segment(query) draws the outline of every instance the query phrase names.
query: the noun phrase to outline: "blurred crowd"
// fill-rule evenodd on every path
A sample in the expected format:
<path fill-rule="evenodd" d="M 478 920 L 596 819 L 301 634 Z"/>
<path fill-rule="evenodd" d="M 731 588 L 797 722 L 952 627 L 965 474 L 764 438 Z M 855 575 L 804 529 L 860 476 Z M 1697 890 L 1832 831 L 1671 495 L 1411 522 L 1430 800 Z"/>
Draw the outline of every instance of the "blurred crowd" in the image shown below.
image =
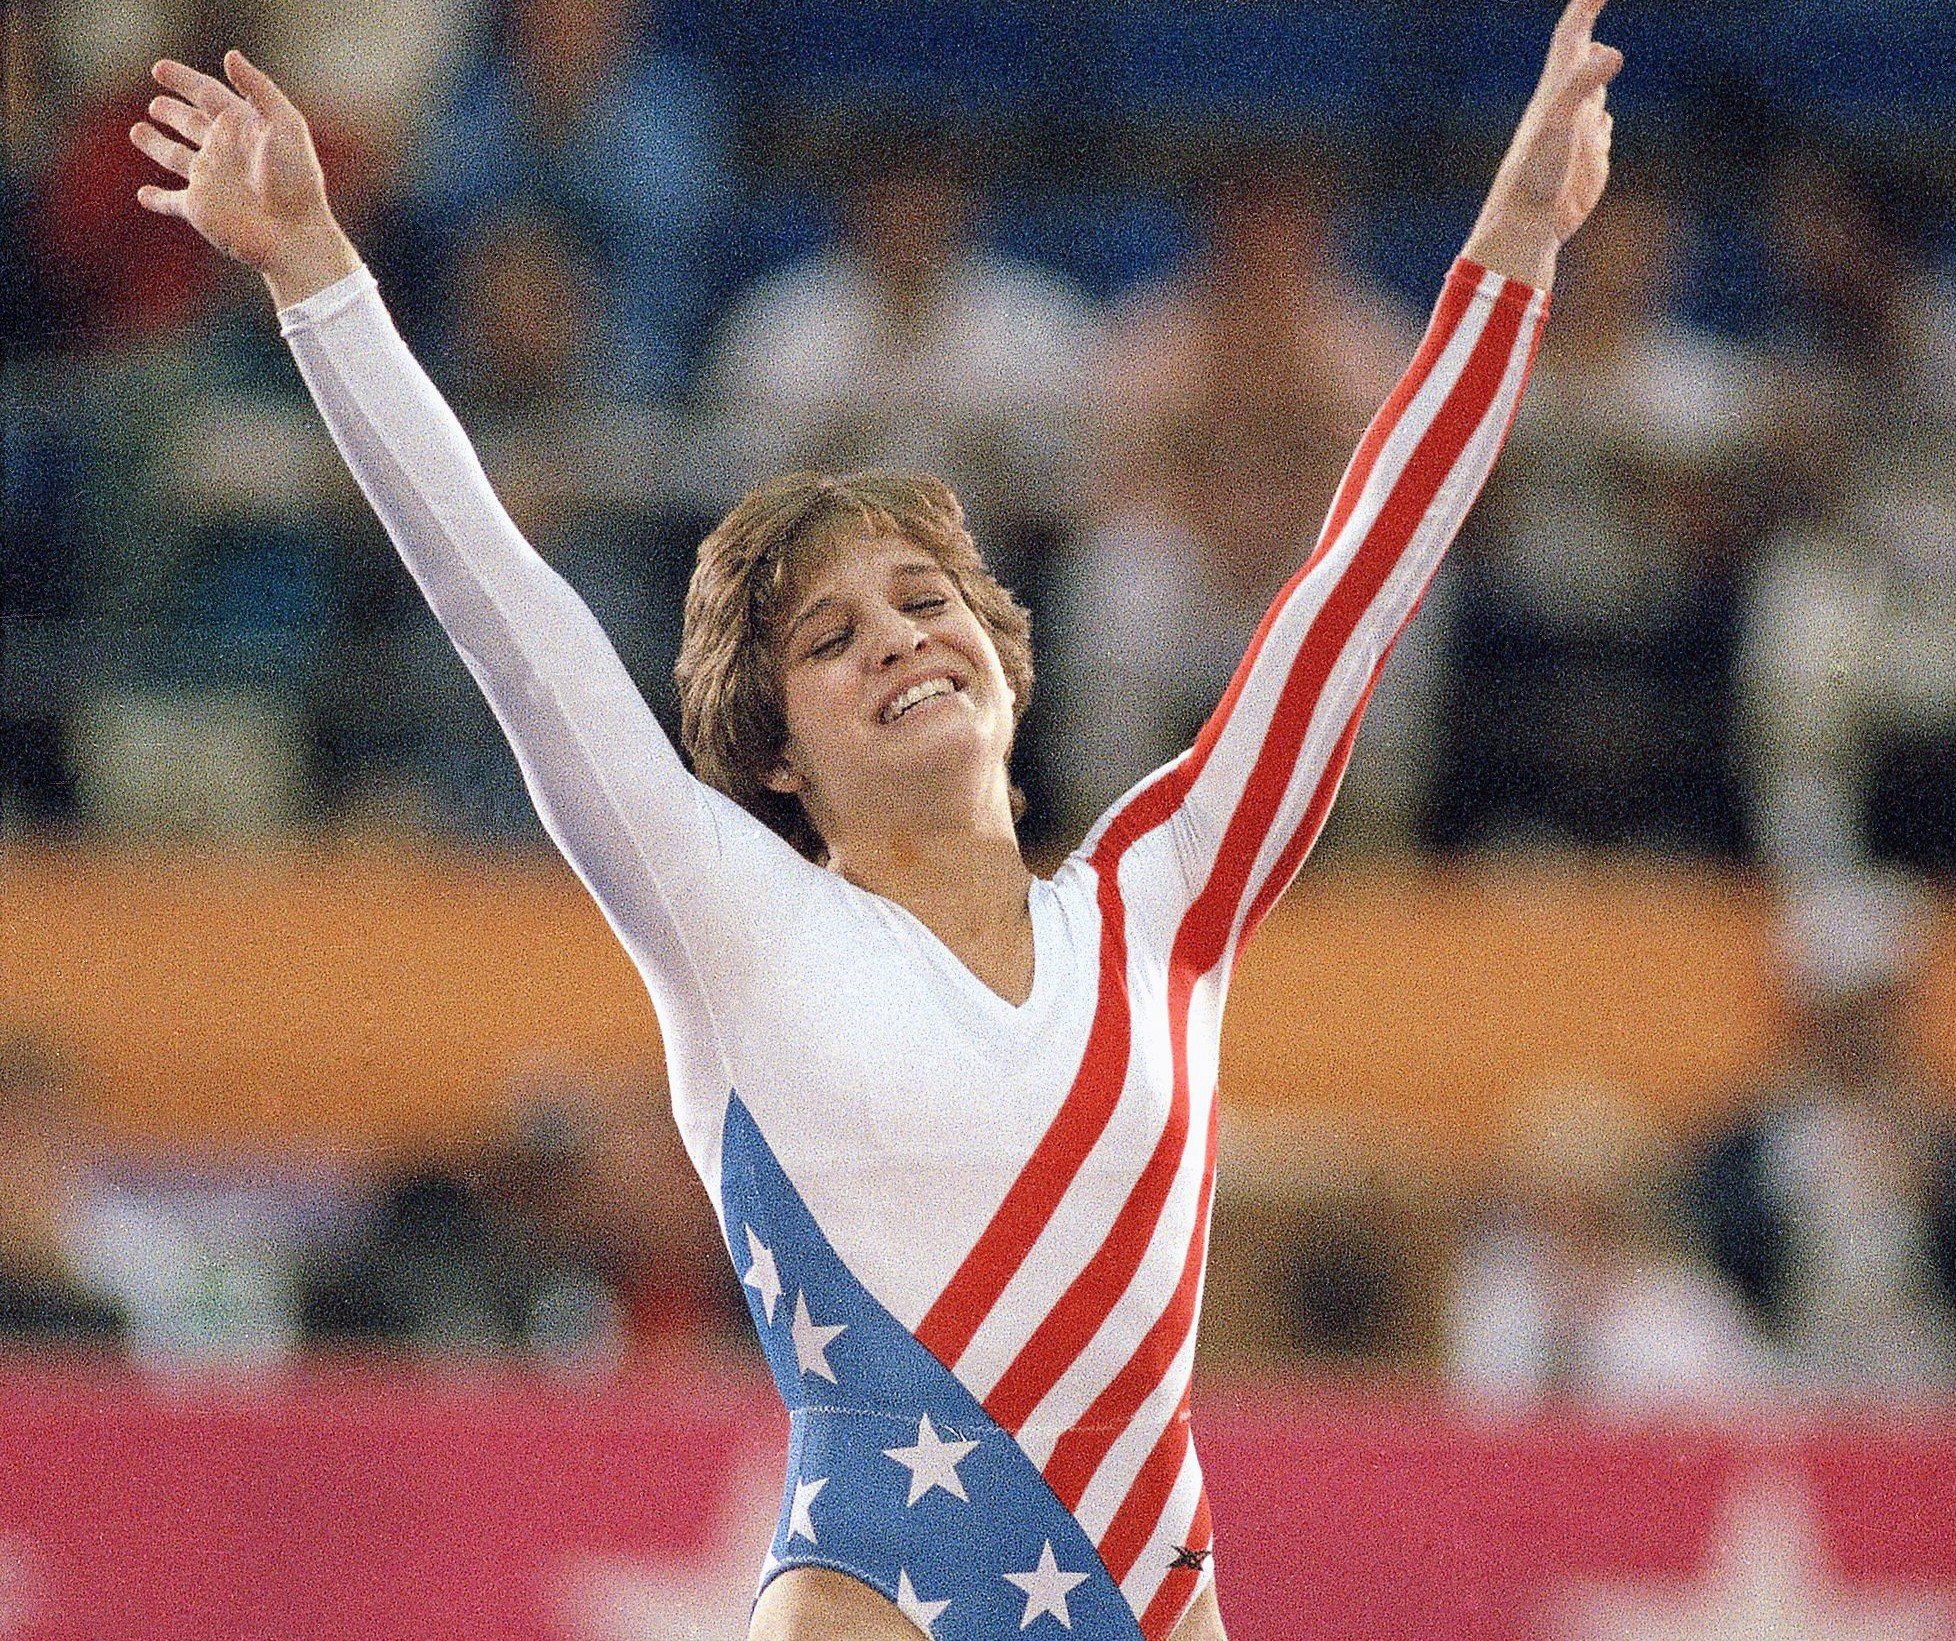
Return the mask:
<path fill-rule="evenodd" d="M 744 1333 L 747 1316 L 703 1194 L 696 1184 L 659 1091 L 562 1071 L 533 1075 L 511 1089 L 497 1119 L 466 1140 L 368 1157 L 207 1155 L 128 1145 L 93 1125 L 80 1081 L 46 1039 L 20 1032 L 0 1044 L 0 1343 L 103 1350 L 153 1368 L 264 1367 L 307 1353 L 393 1354 L 452 1359 L 505 1354 L 592 1372 L 718 1348 Z"/>
<path fill-rule="evenodd" d="M 0 680 L 0 827 L 242 835 L 403 823 L 468 837 L 536 836 L 511 759 L 336 462 L 253 282 L 132 199 L 149 166 L 124 140 L 158 51 L 205 58 L 236 37 L 283 75 L 316 122 L 336 205 L 526 532 L 595 606 L 653 702 L 669 713 L 678 614 L 696 540 L 752 481 L 789 467 L 906 464 L 941 471 L 965 499 L 984 550 L 1035 611 L 1042 681 L 1020 754 L 1035 845 L 1063 848 L 1111 797 L 1188 742 L 1273 593 L 1305 554 L 1354 439 L 1402 367 L 1514 109 L 1490 102 L 1438 154 L 1391 127 L 1192 125 L 1051 127 L 1055 110 L 984 120 L 895 92 L 794 108 L 763 96 L 787 71 L 730 63 L 727 15 L 629 0 L 434 0 L 320 16 L 270 2 L 241 19 L 173 5 L 39 0 L 7 32 L 6 564 Z M 1892 140 L 1851 142 L 1731 98 L 1626 116 L 1614 192 L 1568 255 L 1535 384 L 1493 485 L 1379 690 L 1329 844 L 1376 849 L 1613 848 L 1751 860 L 1801 872 L 1872 857 L 1938 871 L 1956 828 L 1956 659 L 1940 638 L 1956 596 L 1956 303 L 1947 161 Z M 833 49 L 775 7 L 781 51 Z"/>
<path fill-rule="evenodd" d="M 954 67 L 1000 76 L 995 107 L 956 97 L 929 40 L 851 60 L 812 7 L 593 0 L 357 0 L 338 9 L 30 0 L 7 13 L 0 241 L 5 551 L 0 577 L 0 836 L 263 839 L 377 829 L 537 843 L 515 765 L 313 418 L 256 283 L 132 201 L 151 168 L 126 143 L 152 57 L 251 49 L 313 117 L 337 210 L 529 538 L 585 595 L 667 720 L 681 599 L 696 541 L 752 481 L 789 467 L 924 466 L 955 485 L 987 556 L 1034 610 L 1041 685 L 1018 752 L 1035 848 L 1065 848 L 1123 788 L 1181 748 L 1216 699 L 1266 603 L 1306 552 L 1354 439 L 1403 366 L 1526 84 L 1405 106 L 1400 127 L 1300 93 L 1282 126 L 1188 118 L 1136 41 L 1093 69 L 1162 100 L 1143 122 L 1067 114 L 1069 87 L 1014 83 L 1012 43 L 963 6 Z M 1237 1190 L 1218 1216 L 1283 1247 L 1236 1291 L 1219 1266 L 1220 1350 L 1439 1365 L 1477 1396 L 1949 1384 L 1956 1246 L 1950 1141 L 1897 1011 L 1911 989 L 1919 884 L 1956 860 L 1956 302 L 1949 147 L 1810 122 L 1725 85 L 1624 120 L 1612 195 L 1566 256 L 1536 377 L 1499 470 L 1375 697 L 1325 848 L 1357 852 L 1608 851 L 1744 862 L 1786 885 L 1787 1062 L 1757 1089 L 1731 1091 L 1721 1132 L 1660 1136 L 1624 1090 L 1554 1089 L 1524 1107 L 1495 1177 L 1438 1191 L 1356 1173 L 1336 1192 Z M 0 1056 L 0 1332 L 113 1341 L 142 1357 L 281 1355 L 304 1343 L 499 1349 L 597 1359 L 738 1330 L 739 1300 L 651 1092 L 529 1087 L 477 1146 L 380 1171 L 211 1179 L 110 1158 L 54 1052 L 22 1037 Z M 1344 7 L 1353 57 L 1394 18 L 1447 48 L 1433 7 Z M 1332 29 L 1286 36 L 1301 75 Z M 794 99 L 816 62 L 840 93 Z"/>

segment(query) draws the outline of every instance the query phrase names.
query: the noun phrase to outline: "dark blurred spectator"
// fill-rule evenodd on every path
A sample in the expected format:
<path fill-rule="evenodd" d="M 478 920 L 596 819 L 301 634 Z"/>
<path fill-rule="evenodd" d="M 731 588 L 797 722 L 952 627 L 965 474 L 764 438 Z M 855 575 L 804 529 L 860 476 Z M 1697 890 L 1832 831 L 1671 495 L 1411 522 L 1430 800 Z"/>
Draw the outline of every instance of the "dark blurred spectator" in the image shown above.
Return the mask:
<path fill-rule="evenodd" d="M 59 684 L 68 670 L 52 625 L 74 614 L 84 573 L 80 516 L 86 477 L 82 443 L 61 391 L 70 375 L 55 356 L 63 333 L 63 309 L 41 253 L 40 179 L 62 132 L 56 113 L 66 88 L 56 86 L 55 30 L 41 5 L 11 7 L 0 35 L 0 836 L 65 827 L 76 819 L 77 795 Z"/>
<path fill-rule="evenodd" d="M 1663 1150 L 1628 1095 L 1612 1090 L 1577 1086 L 1522 1103 L 1497 1165 L 1493 1188 L 1456 1259 L 1446 1305 L 1446 1374 L 1456 1393 L 1483 1405 L 1524 1409 L 1557 1397 L 1626 1412 L 1689 1406 L 1732 1408 L 1774 1383 L 1778 1370 L 1769 1349 L 1709 1266 L 1690 1255 L 1666 1199 Z"/>
<path fill-rule="evenodd" d="M 683 1176 L 669 1117 L 660 1109 L 629 1113 L 585 1081 L 551 1077 L 520 1093 L 507 1126 L 470 1160 L 428 1160 L 383 1178 L 363 1223 L 345 1244 L 317 1259 L 299 1278 L 296 1304 L 302 1333 L 309 1344 L 418 1350 L 512 1352 L 562 1359 L 608 1362 L 627 1354 L 717 1341 L 745 1308 L 727 1289 L 726 1258 L 711 1217 Z"/>
<path fill-rule="evenodd" d="M 724 241 L 732 199 L 727 168 L 728 117 L 717 89 L 699 65 L 678 50 L 654 44 L 660 8 L 643 0 L 500 0 L 491 9 L 482 45 L 462 69 L 419 144 L 424 166 L 412 186 L 411 210 L 440 265 L 491 219 L 521 205 L 569 222 L 602 271 L 608 315 L 624 346 L 610 361 L 614 386 L 671 395 L 684 385 Z"/>
<path fill-rule="evenodd" d="M 1707 1142 L 1687 1176 L 1687 1203 L 1704 1245 L 1759 1321 L 1783 1347 L 1793 1382 L 1813 1388 L 1866 1393 L 1946 1388 L 1956 1380 L 1956 1140 L 1936 1110 L 1932 1078 L 1911 1041 L 1907 1001 L 1919 968 L 1927 907 L 1916 889 L 1898 879 L 1845 878 L 1817 884 L 1798 893 L 1786 909 L 1782 941 L 1784 1002 L 1793 1036 L 1787 1059 L 1745 1095 L 1731 1123 Z"/>
<path fill-rule="evenodd" d="M 1622 847 L 1730 856 L 1742 849 L 1730 719 L 1737 575 L 1744 525 L 1732 502 L 1753 435 L 1746 364 L 1734 349 L 1675 317 L 1689 228 L 1670 198 L 1633 185 L 1617 191 L 1565 254 L 1554 297 L 1555 314 L 1512 437 L 1457 555 L 1443 575 L 1450 664 L 1440 769 L 1426 835 L 1441 848 L 1512 845 Z"/>
<path fill-rule="evenodd" d="M 1133 299 L 1117 316 L 1098 368 L 1099 456 L 1091 531 L 1066 566 L 1061 653 L 1053 669 L 1068 727 L 1066 812 L 1076 833 L 1119 792 L 1184 748 L 1223 690 L 1269 600 L 1304 560 L 1358 436 L 1410 358 L 1417 333 L 1408 316 L 1345 265 L 1338 251 L 1335 193 L 1328 172 L 1297 154 L 1260 152 L 1231 159 L 1204 198 L 1206 246 L 1184 274 Z M 1346 802 L 1366 807 L 1364 773 L 1355 767 Z M 1387 735 L 1395 712 L 1375 704 L 1376 735 Z M 1389 672 L 1416 694 L 1415 663 Z"/>
<path fill-rule="evenodd" d="M 1085 376 L 1092 320 L 1082 298 L 1057 275 L 983 249 L 974 237 L 979 200 L 964 157 L 930 132 L 887 130 L 861 134 L 843 204 L 845 231 L 841 241 L 749 290 L 732 308 L 714 339 L 703 385 L 709 439 L 720 446 L 718 500 L 729 501 L 771 473 L 794 470 L 898 466 L 937 473 L 956 489 L 995 568 L 1022 591 L 1075 496 L 1070 461 L 1085 423 Z"/>
<path fill-rule="evenodd" d="M 613 1286 L 628 1351 L 639 1358 L 749 1338 L 748 1312 L 713 1213 L 684 1154 L 669 1105 L 658 1089 L 609 1103 L 596 1134 L 596 1150 L 573 1216 L 577 1235 Z"/>
<path fill-rule="evenodd" d="M 121 1341 L 125 1321 L 117 1305 L 87 1282 L 75 1248 L 86 1191 L 87 1152 L 64 1069 L 50 1051 L 33 1037 L 0 1037 L 0 1346 L 19 1343 L 116 1347 Z"/>
<path fill-rule="evenodd" d="M 77 430 L 49 389 L 58 370 L 48 357 L 49 320 L 25 246 L 19 181 L 0 165 L 0 835 L 65 827 L 74 820 L 77 801 L 62 700 L 65 677 L 55 625 L 74 615 L 83 573 L 82 489 L 85 469 Z"/>
<path fill-rule="evenodd" d="M 1939 873 L 1956 867 L 1956 663 L 1947 637 L 1956 618 L 1956 281 L 1934 270 L 1897 218 L 1897 203 L 1864 179 L 1810 155 L 1786 161 L 1764 193 L 1771 235 L 1790 302 L 1775 369 L 1753 388 L 1770 411 L 1776 520 L 1746 592 L 1743 683 L 1753 826 L 1769 859 L 1789 873 L 1837 870 L 1870 857 Z"/>
<path fill-rule="evenodd" d="M 1225 1112 L 1200 1349 L 1213 1366 L 1226 1372 L 1296 1368 L 1379 1370 L 1416 1365 L 1428 1359 L 1433 1344 L 1437 1253 L 1443 1244 L 1444 1218 L 1428 1173 L 1397 1136 L 1371 1131 L 1350 1112 L 1286 1107 L 1267 1109 L 1235 1107 Z"/>
<path fill-rule="evenodd" d="M 1800 354 L 1789 371 L 1812 391 L 1840 396 L 1834 412 L 1852 420 L 1859 434 L 1881 440 L 1925 420 L 1947 432 L 1956 417 L 1956 280 L 1931 265 L 1922 242 L 1928 215 L 1946 205 L 1946 188 L 1922 190 L 1898 174 L 1888 176 L 1846 158 L 1797 149 L 1776 164 L 1758 198 L 1786 309 L 1780 337 Z"/>
<path fill-rule="evenodd" d="M 288 831 L 315 818 L 322 806 L 308 782 L 308 730 L 319 696 L 351 676 L 367 685 L 366 712 L 386 698 L 356 644 L 368 588 L 405 581 L 318 420 L 270 319 L 261 282 L 230 279 L 180 326 L 93 362 L 86 392 L 112 402 L 64 404 L 65 420 L 77 431 L 91 482 L 83 617 L 115 641 L 92 652 L 84 687 L 71 689 L 66 726 L 78 792 L 91 821 L 120 832 L 247 838 Z M 340 214 L 363 247 L 385 248 L 390 205 L 379 157 L 383 139 L 359 126 L 352 112 L 321 119 L 316 137 Z"/>
<path fill-rule="evenodd" d="M 185 243 L 177 225 L 135 206 L 136 186 L 157 180 L 155 165 L 131 147 L 126 134 L 155 89 L 149 78 L 150 65 L 165 50 L 186 50 L 176 31 L 190 20 L 182 7 L 159 0 L 32 0 L 7 9 L 7 36 L 21 35 L 22 50 L 9 50 L 9 68 L 32 65 L 27 85 L 9 77 L 7 95 L 32 99 L 39 109 L 35 147 L 13 151 L 37 179 L 38 206 L 28 246 L 51 290 L 59 292 L 58 316 L 65 346 L 96 351 L 141 347 L 172 336 L 202 311 L 220 285 L 245 283 L 247 277 Z M 251 51 L 260 44 L 251 16 L 226 16 L 224 36 Z"/>
<path fill-rule="evenodd" d="M 520 1351 L 563 1356 L 607 1349 L 613 1322 L 608 1292 L 587 1263 L 553 1237 L 556 1205 L 571 1191 L 588 1154 L 584 1137 L 561 1107 L 541 1106 L 522 1113 L 473 1165 L 432 1159 L 384 1177 L 353 1240 L 302 1272 L 295 1288 L 301 1338 L 307 1345 L 416 1350 L 431 1353 Z"/>
<path fill-rule="evenodd" d="M 118 87 L 68 128 L 67 140 L 43 178 L 35 238 L 48 282 L 63 292 L 62 323 L 69 344 L 85 348 L 127 347 L 175 334 L 202 312 L 218 285 L 231 275 L 221 262 L 186 244 L 176 225 L 134 205 L 136 187 L 155 180 L 155 165 L 132 148 L 126 135 L 132 122 L 142 117 L 147 87 L 139 82 Z"/>

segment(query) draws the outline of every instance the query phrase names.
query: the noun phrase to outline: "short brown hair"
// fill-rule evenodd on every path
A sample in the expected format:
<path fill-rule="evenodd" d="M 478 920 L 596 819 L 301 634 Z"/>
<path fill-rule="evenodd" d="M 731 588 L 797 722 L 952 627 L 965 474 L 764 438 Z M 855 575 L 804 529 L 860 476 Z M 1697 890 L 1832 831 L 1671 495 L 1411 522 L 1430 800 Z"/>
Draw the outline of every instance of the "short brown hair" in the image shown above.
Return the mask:
<path fill-rule="evenodd" d="M 878 468 L 839 476 L 803 471 L 771 479 L 750 492 L 702 542 L 686 599 L 682 643 L 675 672 L 680 698 L 682 743 L 699 778 L 732 798 L 813 861 L 823 861 L 827 848 L 799 800 L 768 787 L 766 778 L 779 767 L 787 736 L 777 663 L 783 600 L 811 552 L 855 530 L 894 533 L 930 555 L 946 572 L 997 648 L 1005 677 L 1015 695 L 1015 725 L 1027 708 L 1033 685 L 1029 614 L 983 564 L 954 492 L 935 476 Z M 1013 818 L 1023 813 L 1024 796 L 1013 787 Z"/>

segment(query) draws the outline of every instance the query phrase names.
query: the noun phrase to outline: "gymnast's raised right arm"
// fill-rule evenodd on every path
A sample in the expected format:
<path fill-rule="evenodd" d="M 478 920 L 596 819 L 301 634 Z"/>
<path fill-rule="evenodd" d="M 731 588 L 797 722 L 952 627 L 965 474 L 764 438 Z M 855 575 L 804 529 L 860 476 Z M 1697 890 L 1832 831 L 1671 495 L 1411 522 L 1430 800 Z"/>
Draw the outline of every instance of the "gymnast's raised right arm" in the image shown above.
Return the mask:
<path fill-rule="evenodd" d="M 300 369 L 349 466 L 504 727 L 548 831 L 594 894 L 640 966 L 671 971 L 671 941 L 681 933 L 673 896 L 689 897 L 715 872 L 725 832 L 746 820 L 690 777 L 589 609 L 521 535 L 496 497 L 459 423 L 400 338 L 354 248 L 334 221 L 305 119 L 275 84 L 235 51 L 224 62 L 231 85 L 175 62 L 158 63 L 155 76 L 175 97 L 157 97 L 130 136 L 137 147 L 185 181 L 179 190 L 146 185 L 138 201 L 152 211 L 181 217 L 220 249 L 263 274 Z"/>

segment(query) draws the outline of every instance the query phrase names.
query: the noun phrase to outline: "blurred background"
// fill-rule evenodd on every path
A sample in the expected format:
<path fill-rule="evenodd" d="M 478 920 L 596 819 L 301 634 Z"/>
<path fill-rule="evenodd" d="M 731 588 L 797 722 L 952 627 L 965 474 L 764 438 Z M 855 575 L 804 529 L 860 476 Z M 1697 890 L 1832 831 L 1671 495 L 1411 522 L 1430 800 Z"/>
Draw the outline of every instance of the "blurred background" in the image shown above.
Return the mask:
<path fill-rule="evenodd" d="M 127 143 L 155 56 L 251 51 L 313 118 L 337 210 L 531 540 L 587 597 L 668 723 L 680 602 L 697 540 L 754 479 L 792 466 L 922 465 L 954 483 L 991 562 L 1033 608 L 1040 682 L 1018 755 L 1031 849 L 1056 862 L 1109 800 L 1187 743 L 1313 532 L 1359 431 L 1403 366 L 1536 73 L 1555 7 L 1530 0 L 839 0 L 351 0 L 339 7 L 6 0 L 0 271 L 0 1636 L 734 1636 L 774 1512 L 781 1440 L 726 1255 L 667 1117 L 656 1024 L 622 954 L 542 837 L 500 736 L 316 423 L 257 282 L 132 201 L 151 168 Z M 1564 260 L 1548 336 L 1509 450 L 1377 693 L 1325 842 L 1239 971 L 1224 1058 L 1224 1155 L 1203 1337 L 1225 1603 L 1237 1636 L 1956 1637 L 1956 978 L 1946 879 L 1956 860 L 1956 21 L 1941 0 L 1615 0 L 1599 33 L 1625 49 L 1612 192 Z"/>

